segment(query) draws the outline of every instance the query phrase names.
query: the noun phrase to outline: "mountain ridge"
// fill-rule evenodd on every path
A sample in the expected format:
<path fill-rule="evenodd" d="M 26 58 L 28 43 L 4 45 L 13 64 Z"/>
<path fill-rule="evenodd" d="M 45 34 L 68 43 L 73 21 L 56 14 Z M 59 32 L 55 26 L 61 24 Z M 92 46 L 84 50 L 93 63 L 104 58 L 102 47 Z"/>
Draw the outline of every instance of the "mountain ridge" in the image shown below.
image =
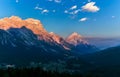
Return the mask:
<path fill-rule="evenodd" d="M 12 17 L 8 17 L 1 19 L 0 20 L 0 29 L 4 30 L 9 33 L 13 35 L 13 36 L 17 36 L 15 38 L 17 37 L 18 40 L 19 36 L 21 38 L 17 41 L 22 40 L 23 40 L 24 43 L 27 43 L 30 44 L 28 43 L 32 41 L 28 40 L 34 37 L 32 37 L 28 39 L 26 36 L 27 36 L 31 37 L 28 35 L 32 34 L 33 35 L 32 33 L 33 32 L 35 36 L 36 34 L 36 38 L 38 41 L 42 41 L 54 47 L 54 46 L 58 46 L 57 47 L 62 49 L 63 50 L 67 51 L 71 51 L 77 48 L 79 48 L 79 50 L 77 49 L 77 51 L 81 52 L 85 48 L 86 50 L 85 51 L 90 49 L 91 48 L 93 47 L 86 41 L 84 39 L 82 36 L 75 32 L 73 33 L 65 39 L 62 37 L 52 32 L 50 33 L 45 30 L 41 22 L 38 20 L 31 18 L 30 18 L 23 20 L 19 17 L 17 16 L 10 16 Z M 33 31 L 31 33 L 27 31 L 26 28 L 30 30 Z M 25 32 L 26 34 L 23 33 Z M 31 44 L 33 44 L 32 42 Z"/>

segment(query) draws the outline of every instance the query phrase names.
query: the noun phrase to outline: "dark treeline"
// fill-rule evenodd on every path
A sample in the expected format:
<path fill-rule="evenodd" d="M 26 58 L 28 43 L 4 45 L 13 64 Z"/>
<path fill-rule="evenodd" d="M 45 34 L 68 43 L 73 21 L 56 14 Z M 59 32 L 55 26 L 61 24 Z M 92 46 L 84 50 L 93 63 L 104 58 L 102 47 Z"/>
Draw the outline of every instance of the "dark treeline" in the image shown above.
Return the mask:
<path fill-rule="evenodd" d="M 0 69 L 0 77 L 93 77 L 93 76 L 89 74 L 84 76 L 83 75 L 78 73 L 77 75 L 77 73 L 75 74 L 76 73 L 72 74 L 63 72 L 65 73 L 59 73 L 55 71 L 53 72 L 49 71 L 45 71 L 40 68 L 9 68 L 7 69 Z M 96 75 L 95 77 L 97 77 Z"/>

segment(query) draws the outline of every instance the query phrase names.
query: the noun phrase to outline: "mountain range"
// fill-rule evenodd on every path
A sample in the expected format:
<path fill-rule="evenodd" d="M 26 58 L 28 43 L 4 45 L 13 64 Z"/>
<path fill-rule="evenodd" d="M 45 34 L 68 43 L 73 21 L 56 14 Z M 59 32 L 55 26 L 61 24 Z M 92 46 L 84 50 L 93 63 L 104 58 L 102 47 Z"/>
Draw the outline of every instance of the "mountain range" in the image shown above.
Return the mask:
<path fill-rule="evenodd" d="M 35 65 L 33 66 L 39 65 L 43 67 L 44 69 L 53 70 L 55 71 L 57 67 L 61 72 L 61 70 L 64 71 L 64 70 L 71 71 L 75 70 L 75 72 L 82 72 L 82 73 L 86 72 L 103 75 L 105 74 L 106 75 L 110 77 L 109 73 L 111 73 L 111 77 L 113 77 L 115 73 L 119 72 L 120 62 L 119 63 L 120 57 L 119 58 L 120 52 L 120 46 L 113 47 L 101 50 L 99 49 L 95 46 L 91 44 L 93 42 L 90 42 L 91 38 L 86 38 L 75 32 L 74 32 L 71 34 L 66 38 L 64 38 L 60 36 L 53 32 L 47 32 L 44 28 L 41 22 L 38 20 L 30 18 L 25 20 L 23 20 L 19 17 L 15 16 L 12 16 L 12 17 L 0 19 L 0 67 L 1 69 L 1 65 L 8 64 L 14 64 L 18 66 L 25 66 L 32 62 L 33 63 L 31 65 Z M 101 74 L 101 71 L 105 73 L 103 74 L 104 73 Z M 39 64 L 35 64 L 34 62 L 38 63 Z M 97 40 L 92 40 L 95 41 Z M 114 73 L 113 71 L 114 69 Z"/>
<path fill-rule="evenodd" d="M 52 32 L 47 32 L 43 27 L 40 21 L 35 19 L 30 18 L 25 20 L 23 20 L 19 17 L 15 16 L 13 16 L 8 18 L 8 17 L 1 19 L 0 20 L 0 58 L 0 63 L 8 62 L 9 63 L 15 63 L 16 61 L 20 63 L 20 62 L 25 61 L 23 62 L 32 61 L 48 61 L 62 59 L 60 60 L 67 58 L 71 56 L 79 55 L 88 53 L 92 53 L 98 51 L 99 49 L 85 41 L 78 33 L 72 33 L 69 37 L 65 39 L 62 37 Z"/>

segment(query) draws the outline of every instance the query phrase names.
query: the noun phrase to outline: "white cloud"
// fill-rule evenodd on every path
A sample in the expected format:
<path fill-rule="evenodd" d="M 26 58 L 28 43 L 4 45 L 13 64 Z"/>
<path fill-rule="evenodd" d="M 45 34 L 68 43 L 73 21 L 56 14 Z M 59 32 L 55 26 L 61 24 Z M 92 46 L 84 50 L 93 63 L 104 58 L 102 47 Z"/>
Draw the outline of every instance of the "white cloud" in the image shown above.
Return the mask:
<path fill-rule="evenodd" d="M 35 8 L 37 10 L 43 10 L 43 8 L 39 7 L 39 4 L 37 4 Z"/>
<path fill-rule="evenodd" d="M 93 2 L 90 2 L 88 3 L 83 6 L 82 5 L 82 10 L 90 12 L 96 12 L 100 10 L 100 8 L 95 5 L 97 3 Z"/>
<path fill-rule="evenodd" d="M 37 10 L 41 10 L 39 11 L 43 14 L 44 13 L 48 13 L 50 11 L 47 9 L 39 7 L 39 4 L 36 4 L 38 5 L 34 8 Z M 55 11 L 54 9 L 53 12 Z"/>
<path fill-rule="evenodd" d="M 82 18 L 78 21 L 80 22 L 83 22 L 88 20 L 88 18 L 86 17 Z"/>
<path fill-rule="evenodd" d="M 44 9 L 44 11 L 43 9 L 41 13 L 43 14 L 44 13 L 48 13 L 50 11 L 46 9 Z"/>
<path fill-rule="evenodd" d="M 53 0 L 57 3 L 61 3 L 61 0 Z"/>
<path fill-rule="evenodd" d="M 75 5 L 73 6 L 67 10 L 64 11 L 64 13 L 74 15 L 79 14 L 77 13 L 81 11 L 81 10 L 76 8 L 79 6 Z"/>
<path fill-rule="evenodd" d="M 82 11 L 80 9 L 76 10 L 68 13 L 73 15 L 78 14 L 78 12 Z"/>
<path fill-rule="evenodd" d="M 37 6 L 34 8 L 37 10 L 42 10 L 44 9 Z"/>
<path fill-rule="evenodd" d="M 61 3 L 61 0 L 47 0 L 50 2 Z"/>
<path fill-rule="evenodd" d="M 74 14 L 76 14 L 82 10 L 78 9 L 74 11 Z"/>
<path fill-rule="evenodd" d="M 64 13 L 74 15 L 78 14 L 81 10 L 82 9 L 78 9 L 73 11 L 65 10 Z"/>
<path fill-rule="evenodd" d="M 70 10 L 73 10 L 77 8 L 77 5 L 75 5 L 71 7 Z"/>

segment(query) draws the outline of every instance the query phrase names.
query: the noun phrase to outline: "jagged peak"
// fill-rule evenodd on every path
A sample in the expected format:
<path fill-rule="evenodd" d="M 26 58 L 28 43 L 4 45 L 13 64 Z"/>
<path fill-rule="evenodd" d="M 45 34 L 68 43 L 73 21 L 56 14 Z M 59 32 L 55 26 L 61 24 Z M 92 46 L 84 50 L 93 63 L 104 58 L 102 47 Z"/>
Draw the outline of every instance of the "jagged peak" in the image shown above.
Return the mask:
<path fill-rule="evenodd" d="M 21 21 L 22 19 L 20 17 L 16 16 L 12 16 L 8 18 L 11 19 Z"/>
<path fill-rule="evenodd" d="M 27 18 L 29 19 L 24 20 L 30 23 L 33 23 L 37 25 L 37 24 L 41 24 L 40 20 L 35 19 L 31 18 Z"/>
<path fill-rule="evenodd" d="M 35 19 L 31 18 L 27 18 L 29 19 L 25 19 L 29 21 L 40 22 L 40 20 Z"/>
<path fill-rule="evenodd" d="M 76 39 L 74 40 L 78 39 L 82 39 L 83 38 L 82 35 L 78 34 L 77 32 L 73 32 L 72 34 L 67 37 L 67 39 Z"/>
<path fill-rule="evenodd" d="M 82 35 L 81 35 L 76 32 L 74 32 L 70 35 L 73 36 L 77 36 L 82 38 Z"/>
<path fill-rule="evenodd" d="M 47 32 L 46 31 L 43 27 L 40 21 L 36 19 L 30 18 L 29 18 L 25 20 L 24 20 L 17 16 L 10 16 L 12 17 L 7 17 L 0 19 L 0 29 L 6 30 L 12 27 L 13 28 L 20 28 L 24 26 L 29 29 L 33 31 L 33 33 L 38 34 L 40 34 L 40 32 L 45 33 L 43 32 Z"/>
<path fill-rule="evenodd" d="M 88 42 L 84 40 L 83 36 L 82 36 L 79 34 L 75 32 L 74 32 L 66 38 L 66 40 L 67 42 L 76 46 L 78 44 L 88 44 Z"/>
<path fill-rule="evenodd" d="M 53 32 L 49 32 L 50 35 L 56 37 L 63 38 L 61 37 L 57 34 Z"/>
<path fill-rule="evenodd" d="M 73 34 L 76 35 L 80 35 L 76 32 L 71 33 Z"/>
<path fill-rule="evenodd" d="M 54 32 L 50 32 L 49 34 L 54 35 L 55 33 Z"/>

